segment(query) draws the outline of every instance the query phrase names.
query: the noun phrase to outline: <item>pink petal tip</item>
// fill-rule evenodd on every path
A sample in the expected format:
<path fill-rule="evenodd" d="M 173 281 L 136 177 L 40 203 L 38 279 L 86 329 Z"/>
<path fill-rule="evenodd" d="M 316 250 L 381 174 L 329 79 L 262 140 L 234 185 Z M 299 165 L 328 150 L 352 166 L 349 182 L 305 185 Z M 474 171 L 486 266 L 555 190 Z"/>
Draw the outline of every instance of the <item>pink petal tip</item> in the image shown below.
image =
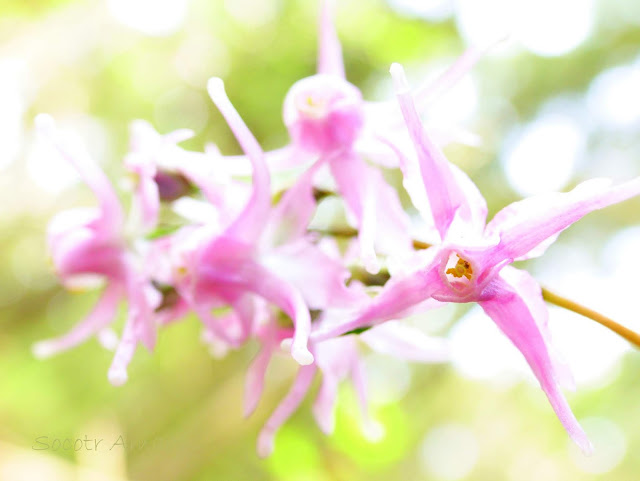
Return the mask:
<path fill-rule="evenodd" d="M 115 386 L 120 386 L 124 384 L 128 380 L 128 376 L 126 371 L 122 369 L 110 369 L 108 374 L 108 378 L 110 383 Z"/>

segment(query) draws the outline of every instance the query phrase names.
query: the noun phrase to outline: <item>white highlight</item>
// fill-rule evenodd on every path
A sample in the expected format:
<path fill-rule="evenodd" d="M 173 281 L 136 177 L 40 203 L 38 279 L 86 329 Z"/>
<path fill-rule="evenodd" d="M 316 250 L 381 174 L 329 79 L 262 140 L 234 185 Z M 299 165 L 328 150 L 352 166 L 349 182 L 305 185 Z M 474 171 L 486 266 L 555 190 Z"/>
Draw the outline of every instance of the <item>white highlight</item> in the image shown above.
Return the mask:
<path fill-rule="evenodd" d="M 453 14 L 454 8 L 454 0 L 386 0 L 392 8 L 402 14 L 408 15 L 428 20 L 437 21 L 445 20 Z"/>
<path fill-rule="evenodd" d="M 426 113 L 427 121 L 436 126 L 458 126 L 468 120 L 472 119 L 476 111 L 478 103 L 478 91 L 474 81 L 470 75 L 466 75 L 448 90 L 438 96 L 434 100 L 428 107 Z"/>
<path fill-rule="evenodd" d="M 583 152 L 586 139 L 583 131 L 576 121 L 568 116 L 556 113 L 544 115 L 514 134 L 506 143 L 505 149 L 501 156 L 507 178 L 512 187 L 521 195 L 526 196 L 547 192 L 560 190 L 571 180 L 575 167 Z"/>
<path fill-rule="evenodd" d="M 176 70 L 179 76 L 192 87 L 200 89 L 212 75 L 223 77 L 229 72 L 231 64 L 231 57 L 228 46 L 220 39 L 208 32 L 193 31 L 189 34 L 179 48 L 174 59 Z"/>
<path fill-rule="evenodd" d="M 227 11 L 237 21 L 249 27 L 257 27 L 268 24 L 276 18 L 281 8 L 281 0 L 225 0 L 224 4 Z"/>
<path fill-rule="evenodd" d="M 42 341 L 35 343 L 32 347 L 32 353 L 35 358 L 41 360 L 47 359 L 56 353 L 56 349 L 54 347 L 52 342 L 48 341 Z"/>
<path fill-rule="evenodd" d="M 209 109 L 209 99 L 199 92 L 181 87 L 178 87 L 167 92 L 158 99 L 155 105 L 154 112 L 154 117 L 155 123 L 160 131 L 171 131 L 179 129 L 184 126 L 193 131 L 192 133 L 199 133 L 205 128 L 209 118 L 208 107 Z"/>
<path fill-rule="evenodd" d="M 480 2 L 473 0 L 456 0 L 455 9 L 457 27 L 460 32 L 469 45 L 483 45 L 492 43 L 495 39 L 501 36 L 498 32 L 502 32 L 506 33 L 510 31 L 509 25 L 512 15 L 511 10 L 513 6 L 513 0 L 487 0 Z"/>
<path fill-rule="evenodd" d="M 119 340 L 117 335 L 113 329 L 109 328 L 106 328 L 99 331 L 97 335 L 97 338 L 102 347 L 106 349 L 111 351 L 115 351 L 117 347 Z"/>
<path fill-rule="evenodd" d="M 633 64 L 611 68 L 598 75 L 591 83 L 587 96 L 590 115 L 593 120 L 610 129 L 625 129 L 637 127 L 640 123 L 640 97 L 637 90 L 640 85 L 640 60 Z"/>
<path fill-rule="evenodd" d="M 24 134 L 23 123 L 23 116 L 27 106 L 23 94 L 23 86 L 26 80 L 26 67 L 22 61 L 11 59 L 0 59 L 0 171 L 14 162 L 20 153 L 22 147 Z"/>
<path fill-rule="evenodd" d="M 507 34 L 532 53 L 543 56 L 559 56 L 570 52 L 583 43 L 592 33 L 595 17 L 595 0 L 540 0 L 536 2 L 525 0 L 487 0 L 480 2 L 476 0 L 456 0 L 456 19 L 459 30 L 469 45 L 481 45 L 490 43 Z"/>
<path fill-rule="evenodd" d="M 582 426 L 594 445 L 595 449 L 593 455 L 587 457 L 581 454 L 578 448 L 572 443 L 569 447 L 569 451 L 573 462 L 581 471 L 591 474 L 603 474 L 611 471 L 618 466 L 625 456 L 627 452 L 627 443 L 625 434 L 619 426 L 610 420 L 602 418 L 589 418 L 581 421 Z"/>
<path fill-rule="evenodd" d="M 569 53 L 583 43 L 589 36 L 593 29 L 595 17 L 595 0 L 538 0 L 534 2 L 520 0 L 517 9 L 515 33 L 526 49 L 541 56 L 559 56 Z"/>
<path fill-rule="evenodd" d="M 108 378 L 110 382 L 113 386 L 120 386 L 126 383 L 128 379 L 128 375 L 125 369 L 110 369 L 108 373 Z"/>
<path fill-rule="evenodd" d="M 364 359 L 365 368 L 367 383 L 367 396 L 371 403 L 381 405 L 389 404 L 400 400 L 406 393 L 410 387 L 411 379 L 411 374 L 407 363 L 390 357 L 375 354 L 371 354 Z"/>
<path fill-rule="evenodd" d="M 189 0 L 107 0 L 107 4 L 110 12 L 120 23 L 145 34 L 152 36 L 166 36 L 174 33 L 182 27 L 186 18 Z"/>
<path fill-rule="evenodd" d="M 502 333 L 489 317 L 477 306 L 475 306 L 458 321 L 457 321 L 450 334 L 453 367 L 464 377 L 477 380 L 491 381 L 501 385 L 509 385 L 524 377 L 535 383 L 533 375 L 522 355 Z"/>
<path fill-rule="evenodd" d="M 37 138 L 28 151 L 26 161 L 29 176 L 39 189 L 52 194 L 57 194 L 69 187 L 79 182 L 80 178 L 74 167 L 45 139 Z M 90 117 L 77 117 L 72 119 L 58 119 L 57 126 L 62 136 L 74 138 L 74 143 L 79 143 L 86 146 L 91 156 L 96 160 L 107 158 L 108 140 L 106 131 L 98 121 Z M 39 115 L 36 119 L 39 128 L 48 128 L 47 123 L 51 121 L 51 117 L 44 115 Z"/>
<path fill-rule="evenodd" d="M 445 424 L 432 429 L 426 437 L 421 447 L 421 462 L 426 474 L 442 480 L 453 481 L 464 478 L 472 472 L 478 460 L 478 442 L 472 431 L 463 425 L 453 424 Z"/>

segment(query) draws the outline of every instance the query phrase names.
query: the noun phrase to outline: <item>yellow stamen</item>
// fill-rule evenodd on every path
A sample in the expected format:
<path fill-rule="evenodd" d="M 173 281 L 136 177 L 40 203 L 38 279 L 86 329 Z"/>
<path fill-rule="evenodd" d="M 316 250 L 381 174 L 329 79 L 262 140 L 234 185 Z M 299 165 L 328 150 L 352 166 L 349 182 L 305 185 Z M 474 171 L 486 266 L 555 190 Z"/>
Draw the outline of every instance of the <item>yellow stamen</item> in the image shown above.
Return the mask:
<path fill-rule="evenodd" d="M 178 266 L 176 269 L 176 273 L 179 277 L 183 277 L 187 275 L 189 271 L 186 266 Z"/>
<path fill-rule="evenodd" d="M 319 118 L 323 117 L 326 113 L 325 111 L 327 107 L 327 100 L 321 97 L 312 95 L 307 95 L 297 100 L 297 106 L 299 111 L 305 115 L 315 118 Z"/>
<path fill-rule="evenodd" d="M 450 274 L 457 278 L 465 277 L 469 280 L 471 280 L 473 275 L 473 270 L 469 262 L 464 259 L 458 256 L 458 263 L 454 267 L 447 269 L 446 274 Z"/>

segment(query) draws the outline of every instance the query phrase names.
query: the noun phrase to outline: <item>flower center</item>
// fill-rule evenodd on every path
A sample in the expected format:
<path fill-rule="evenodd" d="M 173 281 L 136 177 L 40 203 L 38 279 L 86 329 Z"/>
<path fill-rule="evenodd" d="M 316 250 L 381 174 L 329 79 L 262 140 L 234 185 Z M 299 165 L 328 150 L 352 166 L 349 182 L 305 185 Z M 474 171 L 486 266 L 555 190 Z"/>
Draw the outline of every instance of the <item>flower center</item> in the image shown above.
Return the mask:
<path fill-rule="evenodd" d="M 469 280 L 471 280 L 473 276 L 473 270 L 470 263 L 468 261 L 456 254 L 455 255 L 458 259 L 456 265 L 445 270 L 447 275 L 451 275 L 456 278 L 462 278 L 463 276 Z"/>
<path fill-rule="evenodd" d="M 161 200 L 167 202 L 171 202 L 192 192 L 195 188 L 186 177 L 179 173 L 175 173 L 159 170 L 154 177 L 154 180 L 158 187 L 159 195 Z"/>
<path fill-rule="evenodd" d="M 311 94 L 303 95 L 296 102 L 298 110 L 301 114 L 309 118 L 321 119 L 327 114 L 327 108 L 329 103 L 328 99 L 322 97 L 322 96 Z"/>
<path fill-rule="evenodd" d="M 356 87 L 344 80 L 336 77 L 324 75 L 317 75 L 300 80 L 294 84 L 285 98 L 283 113 L 285 123 L 294 143 L 304 150 L 319 153 L 326 153 L 337 150 L 350 148 L 355 141 L 364 124 L 364 114 L 362 97 L 360 91 Z"/>

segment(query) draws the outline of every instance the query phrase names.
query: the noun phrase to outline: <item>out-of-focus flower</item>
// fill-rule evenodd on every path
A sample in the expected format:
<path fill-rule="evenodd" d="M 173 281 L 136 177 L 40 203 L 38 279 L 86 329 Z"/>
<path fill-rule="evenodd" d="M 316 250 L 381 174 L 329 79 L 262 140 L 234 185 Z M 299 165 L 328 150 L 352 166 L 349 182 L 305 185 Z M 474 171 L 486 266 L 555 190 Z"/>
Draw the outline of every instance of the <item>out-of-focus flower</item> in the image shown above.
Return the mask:
<path fill-rule="evenodd" d="M 189 195 L 197 188 L 214 207 L 220 222 L 227 222 L 238 214 L 246 202 L 249 192 L 247 185 L 232 179 L 225 169 L 222 158 L 214 147 L 210 148 L 204 154 L 185 150 L 176 145 L 194 136 L 190 129 L 180 129 L 164 135 L 159 134 L 150 124 L 142 120 L 137 120 L 131 124 L 131 134 L 130 151 L 125 158 L 125 167 L 137 177 L 135 194 L 137 202 L 133 204 L 141 207 L 141 222 L 148 229 L 156 226 L 161 201 L 170 202 Z"/>
<path fill-rule="evenodd" d="M 314 364 L 300 367 L 289 392 L 268 419 L 258 437 L 258 454 L 266 457 L 272 452 L 277 431 L 295 411 L 306 396 L 317 373 L 322 374 L 322 382 L 313 406 L 313 413 L 319 427 L 326 434 L 333 433 L 335 422 L 335 409 L 340 381 L 350 380 L 355 390 L 360 408 L 363 431 L 367 438 L 374 440 L 382 436 L 382 429 L 369 415 L 364 370 L 359 355 L 358 337 L 344 336 L 313 343 L 310 348 L 315 358 Z M 447 362 L 449 353 L 447 342 L 442 339 L 431 338 L 419 330 L 399 323 L 390 322 L 376 327 L 361 335 L 359 339 L 375 351 L 401 359 L 429 363 Z M 266 371 L 272 356 L 277 353 L 281 342 L 291 336 L 290 332 L 271 323 L 268 328 L 261 331 L 262 348 L 248 369 L 245 394 L 245 415 L 249 415 L 257 405 L 263 388 Z M 340 320 L 349 315 L 349 310 L 330 308 L 324 311 L 315 324 L 324 328 L 339 324 Z M 362 290 L 357 290 L 365 303 L 368 297 Z"/>
<path fill-rule="evenodd" d="M 132 357 L 137 343 L 141 342 L 150 350 L 154 348 L 156 334 L 153 322 L 153 310 L 160 301 L 158 293 L 145 276 L 138 256 L 128 244 L 124 229 L 125 216 L 113 187 L 105 175 L 82 147 L 69 142 L 58 133 L 52 118 L 41 114 L 36 120 L 38 130 L 76 169 L 95 194 L 99 203 L 98 207 L 87 209 L 75 209 L 63 212 L 53 219 L 49 227 L 48 243 L 54 265 L 58 275 L 67 287 L 85 287 L 97 280 L 107 283 L 102 296 L 89 316 L 67 334 L 59 338 L 38 343 L 34 348 L 37 357 L 45 357 L 74 346 L 106 328 L 115 316 L 118 303 L 125 296 L 129 302 L 128 317 L 109 372 L 109 378 L 113 384 L 122 384 L 127 378 L 126 368 Z"/>
<path fill-rule="evenodd" d="M 536 196 L 510 205 L 502 210 L 485 226 L 487 210 L 485 201 L 469 178 L 458 170 L 454 170 L 442 153 L 429 138 L 420 121 L 401 66 L 395 63 L 391 69 L 400 105 L 420 163 L 422 177 L 441 244 L 426 251 L 422 268 L 410 274 L 393 279 L 375 300 L 353 320 L 315 335 L 315 339 L 322 339 L 397 317 L 405 310 L 430 297 L 442 302 L 477 302 L 523 354 L 539 381 L 557 415 L 573 440 L 587 453 L 592 447 L 571 411 L 559 387 L 559 382 L 567 379 L 567 372 L 552 353 L 547 323 L 548 313 L 538 284 L 528 273 L 509 266 L 513 261 L 541 255 L 563 230 L 591 211 L 617 203 L 640 194 L 640 178 L 613 187 L 605 178 L 584 182 L 570 192 Z"/>
<path fill-rule="evenodd" d="M 253 334 L 258 319 L 252 305 L 256 295 L 277 306 L 292 319 L 295 326 L 291 351 L 294 358 L 303 366 L 314 361 L 306 345 L 311 325 L 309 309 L 322 309 L 332 305 L 341 305 L 352 300 L 352 295 L 344 284 L 349 272 L 339 263 L 331 259 L 305 237 L 307 225 L 315 208 L 311 179 L 316 167 L 312 167 L 293 188 L 288 191 L 274 209 L 271 205 L 270 176 L 265 163 L 262 150 L 227 97 L 221 79 L 212 79 L 209 83 L 209 93 L 252 162 L 254 168 L 252 192 L 243 210 L 226 225 L 218 229 L 205 225 L 198 227 L 188 226 L 174 238 L 176 262 L 176 287 L 215 336 L 231 346 L 238 346 Z M 231 306 L 239 322 L 231 331 L 212 314 L 212 310 L 222 305 Z"/>
<path fill-rule="evenodd" d="M 267 162 L 272 170 L 276 171 L 313 162 L 325 162 L 345 203 L 349 221 L 357 227 L 361 258 L 369 272 L 378 272 L 379 266 L 376 252 L 389 256 L 402 255 L 411 250 L 411 240 L 409 235 L 410 221 L 400 202 L 397 192 L 385 181 L 380 170 L 364 161 L 368 158 L 384 167 L 399 167 L 406 172 L 412 167 L 401 162 L 406 157 L 398 154 L 407 144 L 401 118 L 395 105 L 389 102 L 364 102 L 360 90 L 346 80 L 341 47 L 333 22 L 333 1 L 323 1 L 319 32 L 318 74 L 297 81 L 290 89 L 284 101 L 283 116 L 292 141 L 287 147 L 267 153 Z M 437 80 L 416 90 L 414 95 L 421 106 L 426 106 L 433 95 L 447 88 L 468 71 L 482 54 L 473 48 Z M 409 195 L 413 195 L 413 189 L 408 188 Z"/>

